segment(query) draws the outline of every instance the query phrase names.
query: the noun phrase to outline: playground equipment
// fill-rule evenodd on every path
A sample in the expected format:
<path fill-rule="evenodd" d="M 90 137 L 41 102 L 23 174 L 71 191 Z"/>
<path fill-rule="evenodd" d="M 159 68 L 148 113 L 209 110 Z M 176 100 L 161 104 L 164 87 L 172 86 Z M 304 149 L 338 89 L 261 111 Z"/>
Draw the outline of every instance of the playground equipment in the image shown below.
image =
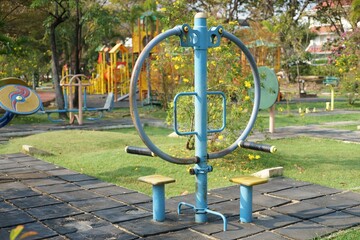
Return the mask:
<path fill-rule="evenodd" d="M 92 94 L 103 94 L 113 92 L 116 100 L 118 96 L 122 96 L 128 93 L 130 76 L 129 61 L 129 50 L 121 43 L 119 43 L 110 49 L 108 46 L 103 46 L 98 49 L 99 54 L 98 58 L 98 62 L 96 68 L 97 72 L 93 79 L 91 80 L 92 84 L 89 88 L 88 92 Z"/>
<path fill-rule="evenodd" d="M 259 39 L 257 39 L 247 44 L 247 46 L 251 54 L 254 56 L 257 66 L 269 66 L 274 69 L 275 73 L 276 72 L 280 71 L 281 65 L 281 48 L 277 44 Z M 249 73 L 250 71 L 250 67 L 247 60 L 246 56 L 243 54 L 241 56 L 241 60 L 242 72 L 245 73 Z"/>
<path fill-rule="evenodd" d="M 100 108 L 88 108 L 86 104 L 87 104 L 87 92 L 86 88 L 92 85 L 87 82 L 83 82 L 81 78 L 86 76 L 82 74 L 78 74 L 76 75 L 70 75 L 66 76 L 61 79 L 60 84 L 63 88 L 65 107 L 64 109 L 50 110 L 43 110 L 39 112 L 47 114 L 49 120 L 53 122 L 61 122 L 65 120 L 61 119 L 54 119 L 50 116 L 55 113 L 69 113 L 69 123 L 72 124 L 77 121 L 79 125 L 83 125 L 83 114 L 86 112 L 96 112 L 99 114 L 98 117 L 91 117 L 86 119 L 91 120 L 98 120 L 103 117 L 105 111 L 111 111 L 113 106 L 114 98 L 114 94 L 111 92 L 109 93 L 105 103 L 104 107 Z M 76 109 L 73 105 L 73 94 L 76 87 L 78 88 L 78 105 Z"/>
<path fill-rule="evenodd" d="M 15 78 L 8 78 L 0 80 L 0 107 L 5 111 L 4 115 L 0 119 L 0 128 L 5 126 L 12 120 L 15 115 L 29 115 L 37 112 L 42 106 L 41 100 L 39 96 L 33 90 L 26 86 L 25 82 L 19 79 Z"/>
<path fill-rule="evenodd" d="M 195 16 L 195 24 L 193 28 L 186 24 L 181 26 L 177 26 L 158 35 L 146 45 L 135 64 L 130 84 L 130 109 L 133 122 L 142 140 L 148 148 L 132 147 L 128 147 L 124 150 L 129 153 L 150 156 L 157 156 L 169 162 L 177 164 L 195 164 L 195 166 L 189 170 L 190 174 L 195 175 L 196 179 L 196 190 L 195 205 L 183 202 L 179 202 L 178 211 L 180 215 L 182 206 L 187 206 L 193 209 L 195 214 L 195 221 L 199 223 L 203 223 L 207 221 L 207 214 L 212 214 L 222 218 L 224 225 L 224 232 L 227 228 L 227 220 L 225 216 L 218 212 L 210 210 L 207 203 L 207 174 L 213 170 L 212 166 L 207 164 L 208 159 L 215 159 L 224 157 L 239 147 L 263 151 L 272 153 L 276 151 L 275 147 L 267 145 L 251 143 L 245 141 L 255 123 L 257 116 L 260 103 L 260 80 L 258 70 L 254 59 L 249 51 L 241 41 L 234 35 L 226 31 L 220 26 L 207 29 L 207 14 L 198 12 Z M 177 99 L 183 96 L 193 96 L 195 104 L 195 132 L 181 132 L 175 127 L 175 131 L 183 135 L 195 135 L 195 156 L 190 158 L 174 157 L 164 152 L 154 145 L 145 132 L 139 116 L 136 99 L 136 95 L 137 85 L 142 66 L 152 50 L 155 47 L 162 41 L 172 36 L 179 36 L 181 47 L 190 47 L 194 49 L 194 61 L 195 91 L 179 93 L 174 99 L 174 106 L 176 106 Z M 240 48 L 249 62 L 253 74 L 254 84 L 254 101 L 251 116 L 245 128 L 237 140 L 228 147 L 220 151 L 211 153 L 207 152 L 207 141 L 208 133 L 213 133 L 220 132 L 225 128 L 226 120 L 223 120 L 223 126 L 219 129 L 208 129 L 207 120 L 207 95 L 211 94 L 221 96 L 226 103 L 225 95 L 221 92 L 207 92 L 207 55 L 208 49 L 219 46 L 221 38 L 225 38 Z M 176 107 L 174 107 L 174 127 L 176 125 Z M 226 116 L 226 106 L 224 106 L 223 113 L 223 119 Z"/>
<path fill-rule="evenodd" d="M 89 94 L 103 94 L 113 92 L 116 101 L 120 101 L 128 98 L 128 94 L 130 78 L 130 65 L 133 66 L 136 58 L 152 38 L 158 34 L 159 30 L 159 20 L 150 12 L 148 12 L 138 19 L 138 24 L 136 32 L 133 28 L 132 43 L 132 49 L 131 60 L 132 64 L 130 64 L 129 49 L 120 42 L 111 48 L 105 45 L 98 48 L 98 61 L 96 69 L 96 75 L 93 76 L 92 83 L 93 85 L 89 87 Z M 152 89 L 158 89 L 157 78 L 153 71 L 150 68 L 150 57 L 145 66 L 141 71 L 138 87 L 139 98 L 142 102 L 146 98 L 150 99 Z M 155 22 L 155 27 L 148 24 L 151 18 L 151 22 Z M 153 49 L 150 53 L 156 53 L 158 49 Z"/>
<path fill-rule="evenodd" d="M 330 88 L 331 100 L 330 102 L 326 102 L 326 110 L 329 111 L 333 111 L 334 109 L 334 98 L 335 96 L 334 91 L 334 87 L 337 87 L 339 83 L 339 78 L 330 76 L 327 76 L 323 82 L 323 84 L 324 84 Z"/>
<path fill-rule="evenodd" d="M 274 105 L 278 98 L 279 92 L 279 85 L 278 80 L 274 71 L 267 67 L 263 66 L 258 68 L 260 76 L 261 88 L 261 95 L 259 109 L 270 109 L 269 122 L 269 131 L 270 133 L 274 133 L 275 129 L 275 109 Z"/>

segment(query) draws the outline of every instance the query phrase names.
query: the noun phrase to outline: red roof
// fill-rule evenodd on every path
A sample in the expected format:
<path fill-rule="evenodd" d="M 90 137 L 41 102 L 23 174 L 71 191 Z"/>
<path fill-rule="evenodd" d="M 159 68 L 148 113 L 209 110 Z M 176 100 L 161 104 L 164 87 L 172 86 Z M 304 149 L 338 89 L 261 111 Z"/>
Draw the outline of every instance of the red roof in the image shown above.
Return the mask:
<path fill-rule="evenodd" d="M 324 0 L 319 3 L 319 4 L 314 7 L 314 9 L 318 9 L 318 8 L 330 6 L 331 7 L 335 7 L 340 6 L 344 7 L 346 6 L 350 6 L 352 2 L 352 0 L 342 0 L 339 2 L 340 1 Z"/>
<path fill-rule="evenodd" d="M 336 28 L 333 26 L 319 26 L 317 27 L 312 27 L 310 30 L 310 31 L 319 35 L 323 34 L 336 32 Z"/>

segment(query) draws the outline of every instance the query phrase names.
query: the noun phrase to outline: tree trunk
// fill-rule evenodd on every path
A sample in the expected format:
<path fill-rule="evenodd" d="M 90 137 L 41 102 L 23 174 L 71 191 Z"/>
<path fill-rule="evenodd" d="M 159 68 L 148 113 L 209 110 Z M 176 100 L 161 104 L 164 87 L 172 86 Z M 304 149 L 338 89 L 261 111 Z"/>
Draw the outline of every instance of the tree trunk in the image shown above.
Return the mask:
<path fill-rule="evenodd" d="M 82 30 L 81 21 L 81 11 L 80 7 L 79 0 L 76 0 L 76 21 L 75 25 L 74 44 L 74 64 L 75 62 L 74 74 L 80 74 L 81 72 L 80 65 L 81 55 L 80 57 L 81 47 L 81 39 L 82 35 L 81 28 Z M 78 100 L 79 90 L 76 86 L 75 90 L 73 102 L 73 106 L 77 107 L 78 105 Z"/>
<path fill-rule="evenodd" d="M 56 24 L 52 24 L 50 28 L 50 40 L 52 56 L 52 60 L 51 64 L 52 70 L 52 77 L 55 90 L 56 98 L 56 102 L 58 109 L 64 109 L 64 96 L 60 85 L 59 72 L 59 59 L 57 50 L 56 39 L 56 34 L 55 27 L 56 29 Z M 59 113 L 59 117 L 62 118 L 67 118 L 67 117 L 66 113 Z"/>

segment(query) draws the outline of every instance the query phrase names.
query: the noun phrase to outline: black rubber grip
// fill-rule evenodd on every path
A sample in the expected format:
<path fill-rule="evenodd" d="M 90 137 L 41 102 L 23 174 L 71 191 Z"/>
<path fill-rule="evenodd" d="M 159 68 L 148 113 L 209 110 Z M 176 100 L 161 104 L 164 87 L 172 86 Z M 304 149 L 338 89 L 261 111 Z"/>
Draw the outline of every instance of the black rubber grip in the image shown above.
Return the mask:
<path fill-rule="evenodd" d="M 252 142 L 241 142 L 239 146 L 243 148 L 255 150 L 260 151 L 272 153 L 275 153 L 277 150 L 275 146 L 273 146 L 265 144 L 259 144 Z"/>
<path fill-rule="evenodd" d="M 126 147 L 125 148 L 125 152 L 131 154 L 135 154 L 139 155 L 155 157 L 155 154 L 147 148 L 140 147 L 128 146 Z"/>

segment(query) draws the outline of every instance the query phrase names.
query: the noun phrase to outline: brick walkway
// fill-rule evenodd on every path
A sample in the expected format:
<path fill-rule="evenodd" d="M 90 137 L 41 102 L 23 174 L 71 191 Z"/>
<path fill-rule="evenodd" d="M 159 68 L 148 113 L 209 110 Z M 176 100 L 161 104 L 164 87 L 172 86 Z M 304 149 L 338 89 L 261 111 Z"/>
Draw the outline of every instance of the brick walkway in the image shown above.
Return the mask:
<path fill-rule="evenodd" d="M 90 176 L 84 175 L 40 160 L 24 154 L 18 154 L 0 155 L 0 239 L 8 239 L 9 230 L 20 224 L 24 225 L 26 230 L 32 230 L 38 232 L 34 239 L 171 239 L 311 239 L 315 237 L 328 235 L 340 230 L 360 225 L 360 194 L 348 192 L 285 178 L 276 178 L 265 184 L 254 187 L 254 223 L 239 224 L 239 190 L 237 186 L 217 189 L 209 191 L 208 200 L 210 209 L 224 213 L 229 222 L 227 232 L 222 231 L 223 224 L 220 218 L 209 215 L 209 223 L 203 224 L 195 223 L 192 211 L 184 209 L 183 214 L 177 216 L 176 209 L 178 202 L 183 201 L 194 204 L 194 194 L 171 198 L 166 201 L 167 212 L 165 222 L 159 223 L 152 221 L 152 205 L 150 197 L 135 191 L 103 182 Z"/>
<path fill-rule="evenodd" d="M 25 231 L 33 230 L 39 233 L 31 239 L 200 239 L 310 239 L 320 236 L 326 236 L 341 230 L 360 225 L 360 194 L 353 193 L 284 178 L 273 178 L 269 183 L 254 187 L 254 222 L 245 224 L 239 223 L 239 190 L 237 186 L 211 190 L 208 196 L 209 208 L 224 214 L 229 221 L 227 233 L 222 231 L 223 225 L 221 219 L 213 215 L 209 215 L 209 224 L 195 224 L 193 212 L 185 209 L 181 215 L 176 214 L 177 204 L 182 201 L 194 204 L 194 194 L 169 198 L 166 203 L 167 211 L 165 223 L 152 222 L 152 208 L 151 197 L 129 189 L 103 182 L 90 176 L 84 175 L 40 160 L 27 155 L 17 154 L 0 155 L 0 239 L 8 239 L 10 230 L 20 224 L 25 225 Z M 253 135 L 250 140 L 262 140 L 266 137 L 279 138 L 306 136 L 337 139 L 343 141 L 360 142 L 360 131 L 338 130 L 330 127 L 339 123 L 330 123 L 323 125 L 315 125 L 277 128 L 275 134 L 267 135 L 258 133 Z M 0 143 L 6 142 L 8 138 L 24 136 L 43 132 L 56 130 L 117 128 L 132 124 L 130 118 L 120 120 L 87 122 L 83 126 L 52 124 L 7 126 L 0 129 Z M 157 121 L 148 121 L 149 124 L 162 125 Z M 350 124 L 360 124 L 360 122 L 354 122 Z"/>

